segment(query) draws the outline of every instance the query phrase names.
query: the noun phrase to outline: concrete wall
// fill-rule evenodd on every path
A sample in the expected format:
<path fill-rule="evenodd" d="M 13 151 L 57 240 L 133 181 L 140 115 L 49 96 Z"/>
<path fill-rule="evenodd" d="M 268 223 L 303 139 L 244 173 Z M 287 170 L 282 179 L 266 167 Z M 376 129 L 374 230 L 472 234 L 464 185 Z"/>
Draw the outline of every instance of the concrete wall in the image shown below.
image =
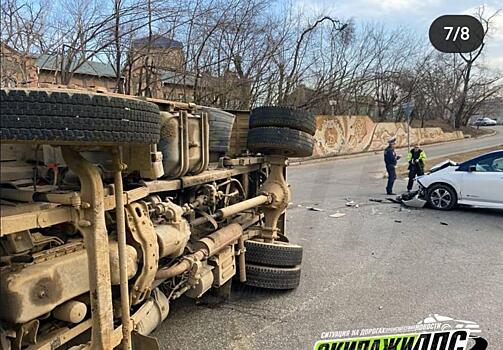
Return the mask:
<path fill-rule="evenodd" d="M 391 137 L 396 137 L 397 141 L 397 147 L 407 146 L 407 128 L 405 123 L 395 123 L 391 122 L 381 123 L 375 123 L 367 116 L 316 116 L 316 122 L 317 128 L 315 136 L 315 146 L 313 154 L 314 158 L 381 150 L 387 146 L 387 142 Z M 411 144 L 417 142 L 425 144 L 455 140 L 464 138 L 463 131 L 447 132 L 443 132 L 441 128 L 411 128 L 410 133 L 410 140 Z"/>

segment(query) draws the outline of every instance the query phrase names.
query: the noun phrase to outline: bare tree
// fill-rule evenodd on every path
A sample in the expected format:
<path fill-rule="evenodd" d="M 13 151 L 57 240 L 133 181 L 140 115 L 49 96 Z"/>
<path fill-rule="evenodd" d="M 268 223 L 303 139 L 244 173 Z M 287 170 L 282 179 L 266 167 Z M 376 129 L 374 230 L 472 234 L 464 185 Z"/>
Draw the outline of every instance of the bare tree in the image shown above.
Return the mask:
<path fill-rule="evenodd" d="M 490 88 L 498 79 L 493 81 L 489 80 L 473 82 L 472 72 L 476 59 L 482 54 L 485 44 L 483 42 L 479 49 L 473 52 L 468 53 L 468 55 L 460 54 L 461 58 L 464 60 L 465 64 L 461 72 L 462 79 L 461 82 L 461 90 L 459 95 L 456 100 L 456 105 L 453 116 L 454 122 L 454 127 L 457 128 L 466 124 L 469 118 L 477 109 L 484 100 L 496 93 L 500 89 Z M 486 18 L 484 18 L 485 6 L 480 6 L 477 11 L 477 16 L 482 23 L 484 28 L 484 37 L 486 36 L 489 30 L 491 21 L 502 11 L 499 10 Z"/>

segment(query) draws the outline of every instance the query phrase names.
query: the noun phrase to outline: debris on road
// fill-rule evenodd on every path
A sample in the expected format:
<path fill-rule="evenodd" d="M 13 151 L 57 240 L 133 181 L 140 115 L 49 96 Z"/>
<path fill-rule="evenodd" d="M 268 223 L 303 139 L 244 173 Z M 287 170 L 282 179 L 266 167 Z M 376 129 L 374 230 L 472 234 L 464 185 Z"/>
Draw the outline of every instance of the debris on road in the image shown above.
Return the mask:
<path fill-rule="evenodd" d="M 358 207 L 358 204 L 354 201 L 353 200 L 346 202 L 346 204 L 345 205 L 349 207 Z"/>
<path fill-rule="evenodd" d="M 395 223 L 402 223 L 402 221 L 400 220 L 394 220 Z"/>
<path fill-rule="evenodd" d="M 419 191 L 415 191 L 411 192 L 408 192 L 401 195 L 397 197 L 397 201 L 398 200 L 403 204 L 409 207 L 422 208 L 424 207 L 426 203 L 426 199 L 419 198 Z"/>
<path fill-rule="evenodd" d="M 334 218 L 339 218 L 344 216 L 347 214 L 343 213 L 337 212 L 328 216 Z"/>
<path fill-rule="evenodd" d="M 323 209 L 315 207 L 307 207 L 306 206 L 307 210 L 320 212 L 324 211 Z"/>
<path fill-rule="evenodd" d="M 386 200 L 387 200 L 394 203 L 401 204 L 401 201 L 395 198 L 387 197 Z"/>
<path fill-rule="evenodd" d="M 369 201 L 372 202 L 376 202 L 380 203 L 384 201 L 382 199 L 374 198 L 369 198 Z"/>
<path fill-rule="evenodd" d="M 443 225 L 447 226 L 449 224 L 445 222 L 440 222 L 441 225 Z"/>

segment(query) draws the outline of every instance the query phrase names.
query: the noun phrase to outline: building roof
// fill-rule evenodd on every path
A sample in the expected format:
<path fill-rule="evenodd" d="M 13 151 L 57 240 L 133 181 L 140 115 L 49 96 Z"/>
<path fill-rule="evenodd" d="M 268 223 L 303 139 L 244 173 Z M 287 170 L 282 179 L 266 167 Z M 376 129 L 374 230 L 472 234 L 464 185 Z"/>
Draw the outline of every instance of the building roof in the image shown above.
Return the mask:
<path fill-rule="evenodd" d="M 112 65 L 99 62 L 91 61 L 85 61 L 81 66 L 74 70 L 77 65 L 77 62 L 73 62 L 70 69 L 75 72 L 73 73 L 94 76 L 116 78 L 116 73 Z M 61 58 L 56 55 L 52 55 L 42 54 L 36 60 L 36 65 L 39 69 L 43 70 L 56 71 L 61 69 Z"/>
<path fill-rule="evenodd" d="M 166 84 L 179 85 L 190 86 L 194 86 L 195 84 L 195 75 L 194 75 L 190 73 L 184 73 L 167 70 L 165 70 L 161 78 L 162 83 Z"/>
<path fill-rule="evenodd" d="M 151 36 L 150 43 L 149 42 L 149 36 L 145 37 L 139 38 L 133 40 L 133 48 L 143 48 L 149 46 L 153 48 L 174 48 L 179 49 L 183 48 L 183 44 L 176 40 L 168 38 L 164 36 L 156 35 Z"/>

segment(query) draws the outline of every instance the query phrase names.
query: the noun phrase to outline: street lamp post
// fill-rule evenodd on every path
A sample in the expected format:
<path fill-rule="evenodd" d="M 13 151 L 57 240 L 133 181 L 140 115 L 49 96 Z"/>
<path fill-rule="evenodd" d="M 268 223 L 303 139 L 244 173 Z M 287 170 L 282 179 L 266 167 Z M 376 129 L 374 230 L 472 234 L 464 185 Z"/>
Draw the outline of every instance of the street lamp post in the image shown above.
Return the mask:
<path fill-rule="evenodd" d="M 337 101 L 335 100 L 329 100 L 329 104 L 331 107 L 331 115 L 334 116 L 335 114 L 335 108 Z"/>
<path fill-rule="evenodd" d="M 414 100 L 409 100 L 411 101 L 402 104 L 402 107 L 407 120 L 407 140 L 408 152 L 410 149 L 410 117 L 414 108 Z"/>

